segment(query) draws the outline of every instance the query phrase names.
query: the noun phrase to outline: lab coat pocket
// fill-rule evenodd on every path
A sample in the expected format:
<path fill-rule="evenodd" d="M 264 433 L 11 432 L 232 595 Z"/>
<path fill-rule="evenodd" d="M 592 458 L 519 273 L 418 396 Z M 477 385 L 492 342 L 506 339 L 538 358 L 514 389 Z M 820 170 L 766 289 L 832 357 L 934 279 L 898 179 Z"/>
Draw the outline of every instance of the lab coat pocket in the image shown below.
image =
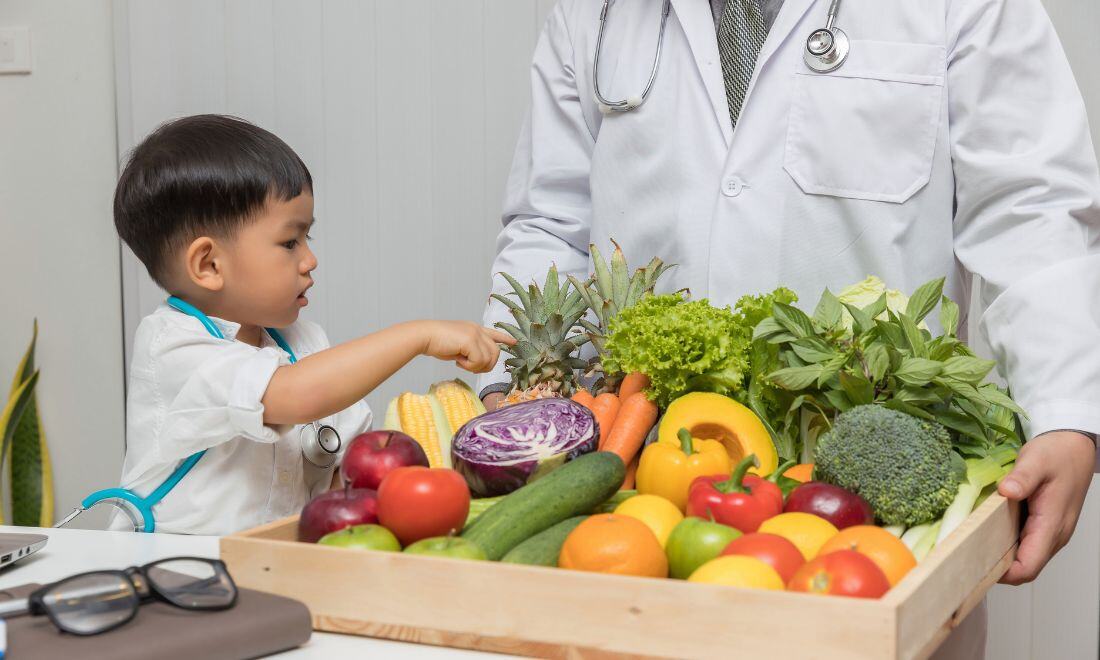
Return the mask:
<path fill-rule="evenodd" d="M 945 68 L 945 48 L 935 45 L 853 40 L 849 60 L 838 70 L 830 74 L 797 73 L 794 79 L 783 166 L 805 193 L 896 203 L 905 202 L 929 181 L 940 122 Z"/>

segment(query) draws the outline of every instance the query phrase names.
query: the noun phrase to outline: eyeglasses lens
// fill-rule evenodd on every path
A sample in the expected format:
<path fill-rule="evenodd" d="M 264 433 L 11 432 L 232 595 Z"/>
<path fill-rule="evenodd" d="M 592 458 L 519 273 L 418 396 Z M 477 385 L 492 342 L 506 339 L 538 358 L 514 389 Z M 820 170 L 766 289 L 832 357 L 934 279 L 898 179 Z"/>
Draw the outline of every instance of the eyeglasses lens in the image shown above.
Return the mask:
<path fill-rule="evenodd" d="M 59 625 L 76 634 L 94 634 L 121 624 L 130 618 L 139 601 L 130 582 L 117 575 L 105 574 L 94 574 L 71 579 L 59 584 L 44 595 L 42 601 Z"/>
<path fill-rule="evenodd" d="M 163 596 L 179 607 L 191 609 L 217 609 L 227 607 L 233 603 L 237 592 L 234 584 L 226 572 L 217 565 L 197 560 L 180 559 L 161 562 L 146 570 L 149 580 Z"/>

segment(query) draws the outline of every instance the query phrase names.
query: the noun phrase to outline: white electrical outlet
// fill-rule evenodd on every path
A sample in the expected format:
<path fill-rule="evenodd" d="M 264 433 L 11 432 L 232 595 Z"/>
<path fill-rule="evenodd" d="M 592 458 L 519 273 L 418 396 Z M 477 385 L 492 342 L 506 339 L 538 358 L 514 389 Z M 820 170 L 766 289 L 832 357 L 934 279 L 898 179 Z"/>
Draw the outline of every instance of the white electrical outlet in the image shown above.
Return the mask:
<path fill-rule="evenodd" d="M 0 74 L 27 74 L 31 72 L 30 30 L 26 27 L 0 27 Z"/>

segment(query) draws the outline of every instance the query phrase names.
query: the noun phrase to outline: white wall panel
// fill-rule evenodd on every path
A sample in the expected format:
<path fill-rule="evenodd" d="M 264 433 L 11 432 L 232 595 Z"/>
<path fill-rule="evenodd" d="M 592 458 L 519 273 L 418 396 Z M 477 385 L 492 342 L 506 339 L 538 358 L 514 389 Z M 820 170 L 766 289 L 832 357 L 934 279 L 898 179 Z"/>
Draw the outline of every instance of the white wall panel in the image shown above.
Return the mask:
<path fill-rule="evenodd" d="M 528 95 L 528 65 L 537 34 L 553 2 L 548 0 L 425 1 L 183 0 L 116 1 L 119 81 L 119 149 L 124 154 L 160 123 L 187 114 L 212 112 L 239 115 L 275 132 L 299 153 L 314 175 L 317 224 L 313 246 L 319 257 L 318 284 L 303 315 L 322 324 L 336 343 L 406 320 L 421 318 L 479 319 L 487 293 L 504 183 Z M 127 354 L 136 324 L 164 298 L 132 255 L 124 251 L 124 284 Z M 421 357 L 368 398 L 378 412 L 397 393 L 461 374 L 454 366 Z"/>

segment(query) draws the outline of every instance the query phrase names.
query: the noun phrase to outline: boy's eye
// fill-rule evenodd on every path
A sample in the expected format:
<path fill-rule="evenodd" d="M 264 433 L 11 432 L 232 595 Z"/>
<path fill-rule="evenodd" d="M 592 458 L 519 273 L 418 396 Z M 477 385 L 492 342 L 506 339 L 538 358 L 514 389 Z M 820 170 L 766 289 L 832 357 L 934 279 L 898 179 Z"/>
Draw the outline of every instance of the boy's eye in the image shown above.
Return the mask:
<path fill-rule="evenodd" d="M 293 239 L 282 244 L 283 247 L 289 250 L 293 250 L 298 244 L 298 239 Z"/>

